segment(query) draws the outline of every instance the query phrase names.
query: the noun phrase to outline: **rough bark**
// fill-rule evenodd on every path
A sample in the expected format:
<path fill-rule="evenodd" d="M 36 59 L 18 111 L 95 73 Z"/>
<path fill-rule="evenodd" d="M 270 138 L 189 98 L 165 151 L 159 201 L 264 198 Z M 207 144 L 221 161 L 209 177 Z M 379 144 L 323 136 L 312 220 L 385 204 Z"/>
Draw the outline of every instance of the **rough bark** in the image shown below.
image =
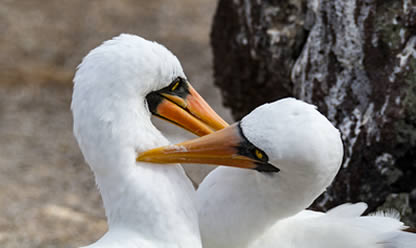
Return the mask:
<path fill-rule="evenodd" d="M 219 1 L 214 21 L 212 33 L 212 45 L 214 53 L 214 61 L 215 83 L 221 87 L 225 106 L 231 107 L 234 118 L 238 119 L 246 114 L 251 110 L 264 102 L 291 95 L 293 87 L 289 77 L 291 68 L 301 51 L 307 32 L 304 28 L 305 13 L 306 5 L 302 0 L 280 1 L 267 0 L 263 1 L 250 1 Z"/>
<path fill-rule="evenodd" d="M 341 170 L 332 186 L 314 203 L 313 208 L 324 210 L 347 201 L 363 201 L 369 203 L 369 211 L 387 207 L 395 207 L 400 211 L 407 223 L 416 225 L 416 35 L 416 2 L 409 0 L 323 0 L 257 1 L 253 0 L 237 1 L 220 0 L 214 21 L 212 33 L 212 43 L 214 55 L 215 82 L 223 92 L 224 104 L 232 109 L 234 117 L 238 119 L 260 104 L 286 96 L 294 96 L 316 105 L 341 131 L 345 146 L 345 158 Z"/>

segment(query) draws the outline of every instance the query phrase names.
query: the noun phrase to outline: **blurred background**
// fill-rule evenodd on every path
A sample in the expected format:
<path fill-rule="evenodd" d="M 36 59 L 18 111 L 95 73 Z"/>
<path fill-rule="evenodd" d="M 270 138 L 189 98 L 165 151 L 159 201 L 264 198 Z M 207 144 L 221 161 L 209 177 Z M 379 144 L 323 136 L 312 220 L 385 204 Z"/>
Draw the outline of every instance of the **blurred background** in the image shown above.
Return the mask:
<path fill-rule="evenodd" d="M 106 231 L 106 223 L 100 197 L 91 172 L 85 163 L 72 133 L 72 117 L 70 111 L 72 80 L 76 67 L 87 52 L 101 43 L 121 33 L 131 33 L 162 43 L 179 58 L 190 81 L 214 109 L 228 121 L 232 121 L 229 112 L 222 107 L 219 91 L 213 86 L 212 71 L 212 58 L 209 42 L 209 32 L 217 1 L 187 0 L 168 1 L 122 0 L 118 1 L 106 0 L 73 0 L 69 1 L 37 0 L 30 1 L 2 0 L 0 6 L 0 119 L 0 247 L 75 247 L 88 244 L 97 239 Z M 174 142 L 185 135 L 182 130 L 157 122 Z M 194 181 L 199 182 L 210 168 L 187 170 Z"/>

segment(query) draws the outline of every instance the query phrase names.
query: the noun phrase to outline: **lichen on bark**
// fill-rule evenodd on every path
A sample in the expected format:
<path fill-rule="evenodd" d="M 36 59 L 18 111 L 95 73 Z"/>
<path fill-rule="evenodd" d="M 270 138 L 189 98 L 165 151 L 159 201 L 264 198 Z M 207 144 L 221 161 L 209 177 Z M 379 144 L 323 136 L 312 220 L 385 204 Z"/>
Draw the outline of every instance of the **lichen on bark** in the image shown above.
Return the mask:
<path fill-rule="evenodd" d="M 294 96 L 316 105 L 341 131 L 345 146 L 345 157 L 341 170 L 332 186 L 315 203 L 313 207 L 324 210 L 347 201 L 366 201 L 369 205 L 369 212 L 386 202 L 388 195 L 399 193 L 409 194 L 409 206 L 416 210 L 416 194 L 409 193 L 416 187 L 416 110 L 416 6 L 411 0 L 330 0 L 290 1 L 283 3 L 279 1 L 232 1 L 220 0 L 213 25 L 212 40 L 214 55 L 215 82 L 222 90 L 225 104 L 231 108 L 235 117 L 240 117 L 262 103 L 288 96 Z M 406 221 L 416 221 L 414 210 Z"/>
<path fill-rule="evenodd" d="M 239 119 L 251 110 L 264 102 L 291 95 L 292 85 L 290 78 L 290 69 L 301 50 L 308 31 L 303 27 L 310 25 L 311 20 L 307 18 L 306 7 L 306 0 L 275 1 L 271 0 L 260 1 L 252 0 L 237 0 L 235 1 L 219 1 L 214 20 L 211 38 L 211 42 L 214 53 L 214 71 L 217 85 L 221 87 L 225 106 L 231 107 L 234 119 Z"/>

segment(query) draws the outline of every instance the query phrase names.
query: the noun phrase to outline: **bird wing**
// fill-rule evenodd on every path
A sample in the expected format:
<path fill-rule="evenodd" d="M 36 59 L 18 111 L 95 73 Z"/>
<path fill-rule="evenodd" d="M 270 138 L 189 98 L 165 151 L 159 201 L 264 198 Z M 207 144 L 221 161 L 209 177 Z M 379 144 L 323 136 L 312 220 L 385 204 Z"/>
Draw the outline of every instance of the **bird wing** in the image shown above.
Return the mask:
<path fill-rule="evenodd" d="M 368 206 L 364 203 L 358 203 L 354 204 L 344 204 L 330 210 L 327 213 L 305 210 L 289 218 L 284 219 L 274 224 L 265 234 L 250 245 L 250 248 L 324 248 L 328 247 L 347 248 L 407 248 L 416 247 L 416 234 L 401 231 L 406 227 L 396 218 L 397 214 L 386 212 L 379 212 L 373 215 L 367 216 L 361 216 Z"/>

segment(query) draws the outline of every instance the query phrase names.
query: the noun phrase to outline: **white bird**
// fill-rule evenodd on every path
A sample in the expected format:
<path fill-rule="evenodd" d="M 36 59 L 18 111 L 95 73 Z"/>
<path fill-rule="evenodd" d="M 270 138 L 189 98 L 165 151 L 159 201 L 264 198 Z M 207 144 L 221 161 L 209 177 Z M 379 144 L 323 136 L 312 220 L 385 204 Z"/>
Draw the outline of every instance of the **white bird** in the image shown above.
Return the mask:
<path fill-rule="evenodd" d="M 108 232 L 100 239 L 89 247 L 147 247 L 151 248 L 166 247 L 196 248 L 201 247 L 194 188 L 179 164 L 168 166 L 160 166 L 143 162 L 136 162 L 136 154 L 151 148 L 169 144 L 167 140 L 151 122 L 152 113 L 199 135 L 210 133 L 227 125 L 208 105 L 189 84 L 177 58 L 163 46 L 136 36 L 124 34 L 106 42 L 89 52 L 77 69 L 74 79 L 74 89 L 71 107 L 74 121 L 74 133 L 85 159 L 94 173 L 96 182 L 100 190 L 108 223 Z"/>
<path fill-rule="evenodd" d="M 220 167 L 209 174 L 198 188 L 197 196 L 199 207 L 200 228 L 204 248 L 241 248 L 245 247 L 256 248 L 323 248 L 327 247 L 370 248 L 405 248 L 416 247 L 416 235 L 402 231 L 406 227 L 398 220 L 392 216 L 380 214 L 374 216 L 360 217 L 366 208 L 364 203 L 341 205 L 325 213 L 305 210 L 326 188 L 333 180 L 341 165 L 343 154 L 342 142 L 338 130 L 313 106 L 291 98 L 260 106 L 236 124 L 212 134 L 173 146 L 158 148 L 140 154 L 137 160 L 162 163 L 166 162 L 226 164 L 249 168 L 257 167 L 272 171 L 270 166 L 274 166 L 277 172 L 261 173 L 254 171 Z"/>

